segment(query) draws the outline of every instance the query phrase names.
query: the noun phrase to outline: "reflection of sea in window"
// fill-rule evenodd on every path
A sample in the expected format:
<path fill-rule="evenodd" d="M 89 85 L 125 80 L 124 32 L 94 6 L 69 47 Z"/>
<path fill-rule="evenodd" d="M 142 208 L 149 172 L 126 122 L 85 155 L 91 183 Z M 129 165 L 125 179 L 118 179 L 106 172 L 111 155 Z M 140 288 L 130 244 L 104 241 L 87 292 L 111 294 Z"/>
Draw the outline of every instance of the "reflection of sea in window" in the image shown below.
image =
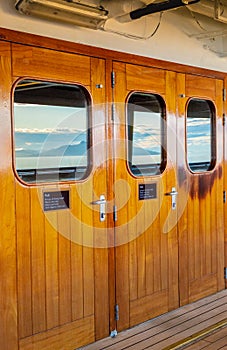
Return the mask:
<path fill-rule="evenodd" d="M 213 116 L 214 107 L 211 101 L 196 99 L 191 99 L 189 102 L 187 112 L 187 158 L 190 169 L 195 172 L 200 171 L 204 171 L 212 169 L 214 165 L 215 157 L 215 132 Z"/>
<path fill-rule="evenodd" d="M 163 152 L 164 134 L 163 109 L 162 105 L 163 101 L 158 96 L 151 94 L 139 93 L 135 93 L 130 96 L 127 107 L 128 117 L 128 160 L 130 169 L 135 176 L 142 176 L 160 174 L 164 167 L 164 150 Z"/>
<path fill-rule="evenodd" d="M 73 179 L 79 179 L 85 176 L 88 166 L 89 161 L 88 156 L 88 127 L 87 122 L 88 108 L 87 99 L 84 91 L 81 87 L 70 85 L 56 84 L 45 82 L 30 80 L 22 80 L 15 89 L 14 100 L 15 154 L 16 169 L 19 175 L 22 179 L 28 182 L 41 181 L 57 181 Z"/>

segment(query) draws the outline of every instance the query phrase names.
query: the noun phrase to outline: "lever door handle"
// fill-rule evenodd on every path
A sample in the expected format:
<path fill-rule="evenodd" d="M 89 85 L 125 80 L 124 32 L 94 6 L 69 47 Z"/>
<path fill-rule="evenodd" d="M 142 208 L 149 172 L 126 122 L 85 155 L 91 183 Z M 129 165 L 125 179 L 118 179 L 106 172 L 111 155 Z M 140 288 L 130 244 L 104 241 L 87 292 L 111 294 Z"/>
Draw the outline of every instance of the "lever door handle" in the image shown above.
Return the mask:
<path fill-rule="evenodd" d="M 178 193 L 175 188 L 174 189 L 173 187 L 171 192 L 168 192 L 164 195 L 171 196 L 178 195 Z"/>
<path fill-rule="evenodd" d="M 176 199 L 178 194 L 178 192 L 177 192 L 175 187 L 172 187 L 172 188 L 171 192 L 168 192 L 164 195 L 171 196 L 172 198 L 172 209 L 175 210 L 177 205 L 176 203 Z"/>
<path fill-rule="evenodd" d="M 100 222 L 101 222 L 105 221 L 106 215 L 106 200 L 104 195 L 100 195 L 100 196 L 99 200 L 91 202 L 90 204 L 95 205 L 99 205 L 100 207 Z"/>
<path fill-rule="evenodd" d="M 105 198 L 101 199 L 100 199 L 96 201 L 91 202 L 90 204 L 95 205 L 99 205 L 107 203 L 106 202 Z M 102 197 L 101 195 L 100 198 Z"/>

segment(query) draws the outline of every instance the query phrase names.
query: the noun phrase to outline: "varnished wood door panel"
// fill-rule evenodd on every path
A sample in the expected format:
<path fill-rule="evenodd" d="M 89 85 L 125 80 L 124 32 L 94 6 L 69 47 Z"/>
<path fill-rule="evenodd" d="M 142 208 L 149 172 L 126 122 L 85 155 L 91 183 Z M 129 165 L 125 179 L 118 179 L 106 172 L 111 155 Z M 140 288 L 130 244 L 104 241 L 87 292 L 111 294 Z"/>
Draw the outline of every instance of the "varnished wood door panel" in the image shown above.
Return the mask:
<path fill-rule="evenodd" d="M 1 348 L 7 350 L 17 350 L 17 319 L 18 315 L 17 311 L 16 280 L 16 245 L 15 222 L 15 198 L 12 167 L 11 136 L 10 100 L 11 82 L 11 53 L 10 44 L 1 41 L 0 46 L 0 132 L 1 145 L 0 150 L 0 181 L 1 189 L 0 210 L 1 214 L 0 227 L 1 234 L 0 253 L 0 293 L 1 297 L 0 304 L 0 328 Z"/>
<path fill-rule="evenodd" d="M 186 198 L 182 207 L 178 213 L 179 249 L 179 264 L 180 304 L 183 305 L 214 293 L 224 288 L 223 270 L 224 264 L 224 244 L 223 189 L 223 151 L 224 147 L 223 142 L 224 137 L 223 132 L 222 118 L 223 112 L 223 81 L 209 78 L 182 74 L 178 76 L 177 87 L 178 85 L 178 109 L 179 113 L 178 118 L 178 169 L 179 199 Z M 200 172 L 192 172 L 186 164 L 186 154 L 187 150 L 185 144 L 180 141 L 186 134 L 187 103 L 192 97 L 212 101 L 215 107 L 215 112 L 216 154 L 215 159 L 216 163 L 214 169 L 210 171 Z"/>
<path fill-rule="evenodd" d="M 90 86 L 91 73 L 90 68 L 90 57 L 66 53 L 59 51 L 50 50 L 16 44 L 12 44 L 12 51 L 13 49 L 12 66 L 13 76 L 18 77 L 25 76 L 25 71 L 27 76 L 43 79 L 44 77 L 47 79 L 55 79 L 73 83 L 77 82 L 81 84 Z"/>
<path fill-rule="evenodd" d="M 49 50 L 16 45 L 12 45 L 13 80 L 26 77 L 60 82 L 80 84 L 86 87 L 92 98 L 93 107 L 90 114 L 92 130 L 88 131 L 91 139 L 91 157 L 93 166 L 87 178 L 81 181 L 39 184 L 25 184 L 15 177 L 16 202 L 17 230 L 17 265 L 18 287 L 18 310 L 20 349 L 50 349 L 55 343 L 55 349 L 74 349 L 82 345 L 109 335 L 109 310 L 108 249 L 105 239 L 107 240 L 107 220 L 100 223 L 99 205 L 95 207 L 90 204 L 104 194 L 107 199 L 107 171 L 106 164 L 107 156 L 105 98 L 105 60 L 98 59 Z M 61 191 L 62 190 L 70 191 L 70 209 L 43 212 L 43 191 Z"/>
<path fill-rule="evenodd" d="M 137 89 L 138 90 L 143 89 L 141 90 L 145 89 L 148 91 L 156 92 L 158 93 L 165 94 L 165 85 L 166 73 L 164 70 L 146 67 L 146 66 L 133 65 L 127 64 L 126 67 L 126 82 L 127 90 L 130 91 Z"/>
<path fill-rule="evenodd" d="M 114 95 L 114 100 L 116 104 L 115 133 L 117 140 L 115 144 L 115 176 L 114 180 L 117 184 L 114 190 L 116 204 L 118 208 L 118 219 L 115 225 L 116 259 L 116 299 L 120 312 L 120 318 L 117 323 L 119 330 L 124 329 L 156 316 L 162 313 L 216 292 L 224 288 L 223 270 L 224 264 L 224 253 L 223 204 L 222 200 L 223 186 L 223 133 L 222 120 L 223 106 L 222 93 L 223 81 L 197 76 L 179 74 L 167 71 L 158 73 L 157 69 L 135 66 L 119 63 L 114 63 L 114 71 L 116 75 L 116 83 Z M 124 104 L 130 94 L 136 91 L 159 94 L 163 97 L 166 107 L 167 159 L 166 170 L 159 176 L 139 177 L 132 176 L 127 166 L 127 126 L 125 108 Z M 214 102 L 216 115 L 215 121 L 216 143 L 216 164 L 214 170 L 195 174 L 190 172 L 186 164 L 186 111 L 188 100 L 193 97 L 210 100 Z M 142 202 L 138 200 L 138 187 L 139 183 L 156 183 L 158 198 Z M 170 192 L 173 187 L 177 187 L 177 210 L 171 210 L 171 197 L 164 195 Z M 147 217 L 152 221 L 147 225 Z M 156 82 L 159 74 L 160 80 Z"/>
<path fill-rule="evenodd" d="M 167 138 L 168 147 L 170 152 L 165 171 L 159 176 L 135 177 L 130 172 L 127 165 L 127 124 L 125 112 L 125 103 L 130 93 L 135 91 L 159 94 L 164 100 L 167 113 L 165 124 L 171 130 L 175 130 L 176 125 L 174 91 L 176 74 L 146 67 L 135 66 L 119 63 L 114 63 L 113 69 L 116 75 L 116 85 L 114 91 L 115 113 L 115 186 L 114 190 L 115 196 L 115 202 L 118 209 L 115 227 L 116 261 L 116 302 L 119 307 L 119 320 L 117 324 L 119 330 L 127 328 L 168 311 L 178 306 L 178 261 L 177 230 L 173 223 L 176 218 L 175 212 L 171 212 L 171 199 L 164 194 L 170 191 L 176 184 L 175 164 L 176 160 L 176 154 L 175 141 L 170 133 Z M 142 183 L 154 183 L 157 190 L 157 197 L 149 200 L 139 200 L 138 186 Z"/>
<path fill-rule="evenodd" d="M 186 96 L 192 96 L 197 97 L 201 96 L 209 98 L 213 100 L 217 99 L 216 98 L 216 90 L 215 79 L 204 77 L 202 76 L 186 75 L 185 80 L 186 78 L 186 84 L 185 88 Z"/>

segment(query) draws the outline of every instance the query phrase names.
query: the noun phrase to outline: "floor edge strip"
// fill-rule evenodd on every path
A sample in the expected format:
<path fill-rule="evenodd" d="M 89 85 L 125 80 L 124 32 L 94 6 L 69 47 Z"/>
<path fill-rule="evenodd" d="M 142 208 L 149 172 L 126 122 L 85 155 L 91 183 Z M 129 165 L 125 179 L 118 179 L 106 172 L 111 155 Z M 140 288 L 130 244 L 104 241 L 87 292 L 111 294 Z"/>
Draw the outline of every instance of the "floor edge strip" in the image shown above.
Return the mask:
<path fill-rule="evenodd" d="M 184 346 L 189 345 L 193 343 L 198 340 L 202 339 L 205 336 L 225 326 L 227 326 L 227 319 L 225 319 L 203 330 L 188 337 L 169 346 L 162 349 L 163 350 L 176 350 L 180 349 Z"/>

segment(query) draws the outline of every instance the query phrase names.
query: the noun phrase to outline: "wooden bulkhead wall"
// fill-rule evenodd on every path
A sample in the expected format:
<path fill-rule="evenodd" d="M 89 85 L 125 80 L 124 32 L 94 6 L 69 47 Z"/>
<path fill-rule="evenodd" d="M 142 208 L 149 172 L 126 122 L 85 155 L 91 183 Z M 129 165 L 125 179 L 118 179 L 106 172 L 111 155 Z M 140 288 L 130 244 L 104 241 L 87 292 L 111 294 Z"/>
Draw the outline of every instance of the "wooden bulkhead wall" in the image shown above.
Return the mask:
<path fill-rule="evenodd" d="M 223 269 L 227 266 L 227 214 L 223 194 L 227 189 L 227 168 L 226 159 L 227 151 L 225 114 L 226 100 L 223 95 L 227 80 L 224 73 L 212 71 L 126 54 L 0 29 L 0 154 L 1 213 L 0 274 L 0 337 L 2 350 L 21 350 L 74 349 L 108 336 L 115 328 L 119 331 L 226 288 Z M 91 142 L 92 146 L 91 171 L 84 180 L 34 184 L 22 181 L 15 170 L 13 97 L 16 83 L 24 78 L 79 85 L 86 90 L 94 107 L 91 114 Z M 167 153 L 164 171 L 159 175 L 138 178 L 131 173 L 127 161 L 127 132 L 125 117 L 125 104 L 134 91 L 158 95 L 165 102 L 166 140 Z M 185 120 L 185 111 L 189 98 L 206 98 L 215 104 L 216 159 L 215 168 L 205 173 L 193 174 L 186 165 Z M 70 197 L 69 209 L 45 212 L 43 208 L 43 192 L 66 191 Z M 141 184 L 154 184 L 158 195 L 152 199 L 142 201 L 138 197 L 138 189 Z M 164 196 L 177 186 L 178 198 L 184 198 L 184 207 L 171 212 L 171 196 Z M 106 221 L 100 221 L 99 205 L 94 209 L 93 203 L 104 194 L 107 200 Z M 115 102 L 113 119 L 111 102 Z"/>

